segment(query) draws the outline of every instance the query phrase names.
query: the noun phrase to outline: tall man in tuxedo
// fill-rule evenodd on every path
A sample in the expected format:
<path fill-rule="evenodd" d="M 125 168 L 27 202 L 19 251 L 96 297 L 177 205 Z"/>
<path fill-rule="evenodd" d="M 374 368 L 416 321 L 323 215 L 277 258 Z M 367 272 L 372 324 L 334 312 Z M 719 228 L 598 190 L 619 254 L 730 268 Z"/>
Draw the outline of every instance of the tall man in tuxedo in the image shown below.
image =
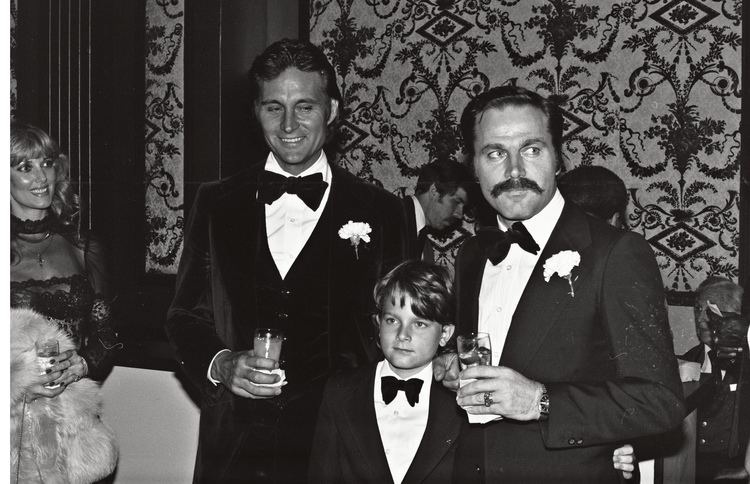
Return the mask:
<path fill-rule="evenodd" d="M 341 95 L 336 85 L 334 70 L 322 52 L 311 43 L 284 39 L 273 44 L 255 59 L 250 72 L 253 106 L 270 151 L 265 160 L 248 160 L 254 164 L 240 174 L 201 186 L 189 216 L 174 300 L 169 310 L 166 328 L 181 366 L 202 394 L 200 432 L 194 482 L 303 482 L 324 379 L 333 371 L 375 360 L 375 333 L 369 318 L 374 311 L 370 294 L 377 279 L 405 257 L 403 213 L 398 198 L 362 181 L 330 163 L 322 148 L 341 108 Z M 259 371 L 276 369 L 279 363 L 253 354 L 253 332 L 260 327 L 279 328 L 286 334 L 281 357 L 287 385 L 280 386 L 280 376 Z M 370 232 L 359 238 L 338 233 L 349 222 L 369 224 Z"/>
<path fill-rule="evenodd" d="M 428 235 L 430 233 L 436 234 L 453 229 L 462 222 L 465 208 L 468 206 L 475 182 L 466 166 L 452 160 L 439 160 L 428 163 L 420 169 L 414 195 L 402 199 L 407 227 L 407 251 L 409 258 L 425 260 L 431 262 L 434 258 L 434 249 Z"/>
<path fill-rule="evenodd" d="M 461 387 L 456 400 L 467 412 L 495 418 L 487 424 L 475 424 L 462 436 L 456 463 L 456 474 L 493 482 L 616 482 L 619 476 L 612 466 L 612 451 L 621 440 L 660 432 L 676 427 L 684 416 L 682 394 L 667 317 L 661 279 L 652 251 L 641 235 L 617 230 L 563 200 L 556 187 L 555 176 L 560 164 L 563 120 L 558 108 L 540 95 L 517 86 L 496 87 L 472 99 L 462 115 L 461 130 L 484 196 L 497 213 L 497 225 L 480 231 L 463 245 L 457 259 L 458 334 L 477 329 L 491 334 L 493 365 L 472 367 L 461 372 L 461 380 L 478 379 Z"/>

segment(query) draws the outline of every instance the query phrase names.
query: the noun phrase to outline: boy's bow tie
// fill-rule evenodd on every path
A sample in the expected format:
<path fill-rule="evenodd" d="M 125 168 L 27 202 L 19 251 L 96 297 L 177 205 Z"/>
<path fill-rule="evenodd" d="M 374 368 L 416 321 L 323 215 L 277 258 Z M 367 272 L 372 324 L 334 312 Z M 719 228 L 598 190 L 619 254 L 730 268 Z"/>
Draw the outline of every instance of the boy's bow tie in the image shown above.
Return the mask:
<path fill-rule="evenodd" d="M 535 255 L 541 249 L 526 228 L 521 222 L 516 222 L 506 231 L 502 231 L 498 228 L 494 227 L 484 227 L 480 229 L 477 235 L 480 246 L 492 264 L 496 265 L 506 257 L 512 244 L 517 244 L 524 250 Z"/>
<path fill-rule="evenodd" d="M 407 380 L 401 380 L 392 376 L 385 376 L 381 378 L 381 389 L 383 400 L 387 405 L 394 400 L 399 390 L 404 391 L 408 403 L 412 407 L 419 402 L 419 394 L 424 380 L 414 378 Z"/>
<path fill-rule="evenodd" d="M 324 181 L 321 173 L 317 173 L 302 177 L 287 177 L 267 170 L 260 174 L 258 189 L 258 200 L 266 204 L 271 204 L 276 200 L 284 193 L 288 193 L 296 195 L 312 210 L 317 210 L 321 202 L 328 183 Z"/>

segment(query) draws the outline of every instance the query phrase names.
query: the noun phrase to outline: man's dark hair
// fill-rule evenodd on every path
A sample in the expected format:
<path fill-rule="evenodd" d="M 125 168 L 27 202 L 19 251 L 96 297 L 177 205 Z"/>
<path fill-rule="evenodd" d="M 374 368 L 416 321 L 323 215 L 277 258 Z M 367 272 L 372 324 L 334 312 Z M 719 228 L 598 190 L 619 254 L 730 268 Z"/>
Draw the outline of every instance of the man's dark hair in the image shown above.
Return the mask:
<path fill-rule="evenodd" d="M 295 68 L 304 72 L 318 72 L 323 78 L 326 93 L 330 98 L 338 101 L 342 105 L 342 97 L 336 82 L 336 78 L 334 69 L 321 49 L 310 42 L 291 39 L 282 39 L 270 45 L 254 60 L 249 73 L 251 93 L 251 100 L 254 104 L 260 95 L 261 83 L 273 80 L 283 73 L 287 68 Z"/>
<path fill-rule="evenodd" d="M 510 106 L 520 107 L 525 106 L 535 107 L 543 112 L 547 118 L 547 127 L 552 139 L 553 149 L 557 158 L 558 167 L 562 162 L 563 117 L 560 108 L 553 102 L 535 92 L 518 86 L 507 85 L 492 88 L 477 96 L 471 100 L 462 113 L 460 125 L 464 146 L 471 160 L 474 156 L 474 145 L 476 124 L 483 113 L 490 109 L 500 109 Z"/>
<path fill-rule="evenodd" d="M 473 191 L 476 184 L 471 172 L 467 167 L 457 161 L 449 160 L 438 160 L 427 164 L 421 167 L 415 189 L 415 195 L 419 195 L 428 191 L 431 185 L 435 185 L 437 191 L 441 198 L 446 195 L 453 195 L 460 187 L 465 190 L 470 202 L 473 197 Z"/>
<path fill-rule="evenodd" d="M 561 175 L 557 182 L 557 186 L 565 199 L 578 206 L 586 212 L 603 220 L 609 220 L 614 214 L 619 213 L 623 220 L 628 201 L 627 191 L 623 180 L 607 168 L 600 166 L 580 166 Z"/>

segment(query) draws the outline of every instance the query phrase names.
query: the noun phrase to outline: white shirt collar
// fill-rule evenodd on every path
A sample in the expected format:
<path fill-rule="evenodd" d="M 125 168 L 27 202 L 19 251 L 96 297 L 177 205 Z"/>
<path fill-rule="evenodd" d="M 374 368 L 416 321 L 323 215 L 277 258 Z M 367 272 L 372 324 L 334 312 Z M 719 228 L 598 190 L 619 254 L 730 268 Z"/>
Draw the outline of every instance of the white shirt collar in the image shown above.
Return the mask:
<path fill-rule="evenodd" d="M 414 195 L 410 195 L 411 198 L 414 204 L 415 209 L 416 227 L 417 235 L 426 225 L 426 217 L 423 209 L 418 199 Z"/>
<path fill-rule="evenodd" d="M 556 189 L 555 193 L 550 201 L 540 212 L 528 219 L 522 221 L 524 225 L 541 249 L 544 248 L 562 212 L 565 202 L 560 192 Z M 499 215 L 497 219 L 500 228 L 504 230 L 509 228 L 502 222 Z"/>
<path fill-rule="evenodd" d="M 322 173 L 324 181 L 330 184 L 331 180 L 331 170 L 325 153 L 322 149 L 319 158 L 313 164 L 297 176 L 305 176 L 317 173 Z M 269 152 L 265 165 L 265 170 L 282 175 L 286 177 L 292 176 L 291 174 L 283 170 L 272 152 Z"/>

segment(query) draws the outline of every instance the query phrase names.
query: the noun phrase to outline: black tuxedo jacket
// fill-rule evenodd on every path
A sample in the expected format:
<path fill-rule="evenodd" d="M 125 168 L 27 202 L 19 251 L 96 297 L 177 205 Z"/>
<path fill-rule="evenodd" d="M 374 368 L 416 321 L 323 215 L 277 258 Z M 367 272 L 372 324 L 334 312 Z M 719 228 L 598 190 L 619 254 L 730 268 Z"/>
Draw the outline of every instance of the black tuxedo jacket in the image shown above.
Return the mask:
<path fill-rule="evenodd" d="M 380 435 L 374 407 L 373 390 L 376 366 L 371 366 L 331 377 L 325 389 L 313 443 L 313 453 L 310 460 L 310 483 L 363 483 L 382 484 L 393 483 Z M 465 413 L 457 406 L 454 393 L 433 380 L 431 390 L 428 419 L 424 435 L 416 454 L 404 478 L 403 483 L 451 483 L 456 443 L 461 428 L 466 418 Z"/>
<path fill-rule="evenodd" d="M 222 385 L 215 386 L 206 378 L 208 367 L 215 354 L 222 349 L 239 350 L 252 349 L 253 331 L 264 323 L 257 319 L 256 281 L 254 267 L 257 253 L 265 242 L 259 240 L 261 224 L 265 223 L 264 205 L 256 200 L 258 173 L 264 169 L 264 163 L 260 163 L 235 176 L 200 186 L 189 215 L 183 251 L 178 272 L 174 299 L 168 313 L 166 330 L 181 367 L 201 393 L 201 427 L 195 481 L 218 481 L 244 437 L 239 429 L 237 412 L 253 415 L 253 404 L 258 401 L 236 397 Z M 331 369 L 352 367 L 373 361 L 377 356 L 374 331 L 370 318 L 373 311 L 372 288 L 379 277 L 405 258 L 403 213 L 398 198 L 375 186 L 365 183 L 339 167 L 331 167 L 333 172 L 330 193 L 325 209 L 331 217 L 328 252 L 317 256 L 326 259 L 330 267 L 328 285 L 328 323 Z M 370 223 L 372 230 L 370 243 L 360 242 L 358 259 L 349 241 L 338 237 L 338 229 L 349 221 Z M 336 338 L 340 334 L 351 335 L 345 338 Z"/>
<path fill-rule="evenodd" d="M 416 219 L 414 201 L 411 197 L 408 196 L 400 200 L 403 208 L 406 226 L 406 250 L 408 258 L 413 259 L 420 259 L 424 247 L 418 243 L 418 233 L 416 225 Z"/>
<path fill-rule="evenodd" d="M 483 425 L 472 425 L 462 438 L 456 461 L 457 472 L 493 482 L 616 482 L 619 476 L 612 466 L 612 451 L 618 442 L 644 435 L 662 432 L 677 426 L 684 416 L 682 393 L 666 311 L 662 282 L 652 251 L 644 239 L 636 234 L 615 229 L 567 203 L 532 273 L 514 313 L 500 363 L 546 385 L 550 400 L 550 415 L 546 422 L 518 422 L 506 419 Z M 463 245 L 456 262 L 456 291 L 458 299 L 458 333 L 477 328 L 478 300 L 486 258 L 473 237 Z M 575 295 L 571 296 L 568 281 L 555 275 L 546 283 L 543 276 L 543 265 L 548 258 L 565 249 L 580 253 L 581 263 L 573 270 Z"/>
<path fill-rule="evenodd" d="M 701 378 L 700 388 L 686 399 L 689 411 L 697 408 L 699 420 L 706 422 L 706 426 L 698 429 L 699 437 L 714 438 L 724 438 L 729 443 L 726 457 L 737 459 L 737 465 L 741 466 L 750 435 L 750 362 L 747 357 L 741 355 L 736 367 L 727 373 L 723 381 L 719 381 L 720 373 L 715 378 Z M 704 346 L 702 342 L 680 357 L 680 359 L 696 362 L 702 365 L 706 357 Z M 728 419 L 730 431 L 727 435 L 721 435 L 721 430 L 714 424 L 722 424 L 713 420 L 718 414 Z M 717 372 L 716 363 L 712 360 L 712 366 Z M 735 390 L 730 390 L 730 384 L 736 385 Z M 699 446 L 698 452 L 707 451 Z"/>

